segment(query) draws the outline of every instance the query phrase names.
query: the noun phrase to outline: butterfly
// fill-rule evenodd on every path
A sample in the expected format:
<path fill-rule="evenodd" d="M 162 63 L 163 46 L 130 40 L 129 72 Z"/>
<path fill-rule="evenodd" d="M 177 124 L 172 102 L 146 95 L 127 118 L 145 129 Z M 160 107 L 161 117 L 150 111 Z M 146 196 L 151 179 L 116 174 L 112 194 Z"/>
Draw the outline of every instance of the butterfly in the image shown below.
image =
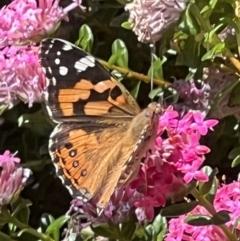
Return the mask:
<path fill-rule="evenodd" d="M 41 41 L 39 51 L 40 63 L 46 78 L 46 90 L 44 94 L 48 114 L 57 124 L 50 137 L 49 144 L 49 152 L 56 169 L 57 174 L 73 196 L 87 202 L 97 198 L 96 207 L 103 210 L 109 202 L 112 195 L 117 188 L 123 188 L 135 178 L 139 170 L 142 158 L 153 144 L 157 135 L 157 131 L 161 106 L 154 102 L 142 111 L 134 99 L 121 83 L 116 80 L 107 69 L 102 66 L 95 58 L 71 43 L 61 39 L 47 38 Z"/>

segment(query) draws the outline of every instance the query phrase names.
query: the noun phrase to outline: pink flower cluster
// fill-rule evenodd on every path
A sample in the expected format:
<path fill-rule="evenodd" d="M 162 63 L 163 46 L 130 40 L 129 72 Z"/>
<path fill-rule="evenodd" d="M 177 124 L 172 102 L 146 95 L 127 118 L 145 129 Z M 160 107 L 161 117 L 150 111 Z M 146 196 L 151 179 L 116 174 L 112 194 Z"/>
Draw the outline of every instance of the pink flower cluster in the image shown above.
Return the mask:
<path fill-rule="evenodd" d="M 183 215 L 177 218 L 169 220 L 169 232 L 166 237 L 164 241 L 180 241 L 184 240 L 205 241 L 211 241 L 216 240 L 227 241 L 229 240 L 225 235 L 221 229 L 221 228 L 216 225 L 198 226 L 193 226 L 185 223 L 186 215 Z M 240 182 L 233 182 L 218 189 L 214 201 L 214 205 L 216 212 L 225 210 L 230 212 L 230 221 L 225 224 L 231 229 L 235 226 L 235 232 L 239 238 L 240 232 L 240 225 L 238 221 L 240 214 Z M 211 216 L 205 208 L 201 206 L 198 206 L 188 214 L 188 216 L 196 214 L 199 215 L 206 215 Z"/>
<path fill-rule="evenodd" d="M 60 21 L 64 19 L 67 20 L 67 13 L 74 8 L 81 4 L 76 1 L 74 2 L 66 8 L 62 9 L 59 5 L 60 0 L 53 1 L 53 0 L 15 0 L 7 6 L 3 7 L 0 11 L 0 48 L 10 44 L 25 44 L 30 42 L 30 40 L 39 40 L 37 36 L 43 37 L 40 36 L 49 35 L 54 32 L 59 25 Z"/>
<path fill-rule="evenodd" d="M 20 99 L 32 106 L 33 102 L 37 102 L 42 100 L 42 96 L 45 83 L 45 78 L 39 64 L 38 53 L 38 47 L 35 46 L 33 42 L 36 41 L 36 42 L 49 35 L 59 26 L 61 20 L 67 19 L 67 13 L 74 8 L 78 6 L 82 8 L 80 0 L 76 0 L 64 9 L 59 6 L 59 0 L 53 1 L 55 0 L 14 0 L 7 6 L 3 7 L 0 11 L 0 103 L 11 107 L 13 105 Z"/>
<path fill-rule="evenodd" d="M 135 202 L 134 205 L 145 212 L 146 217 L 148 220 L 152 220 L 154 214 L 153 209 L 155 207 L 164 206 L 167 197 L 169 197 L 183 186 L 189 183 L 193 180 L 197 180 L 203 182 L 208 181 L 208 176 L 199 169 L 203 163 L 205 158 L 204 155 L 210 151 L 208 147 L 204 146 L 199 143 L 201 136 L 206 135 L 209 130 L 219 122 L 216 120 L 208 120 L 204 121 L 204 117 L 202 113 L 198 111 L 190 111 L 181 118 L 180 118 L 178 113 L 170 106 L 160 118 L 158 130 L 160 135 L 156 140 L 156 144 L 155 151 L 142 166 L 138 178 L 130 185 L 144 195 L 144 198 Z"/>
<path fill-rule="evenodd" d="M 30 174 L 30 170 L 28 169 L 24 169 L 20 167 L 19 166 L 20 159 L 13 156 L 9 151 L 5 151 L 3 155 L 0 155 L 0 207 L 9 203 L 10 203 L 13 198 L 19 194 L 25 183 Z"/>
<path fill-rule="evenodd" d="M 192 180 L 196 180 L 204 182 L 208 180 L 208 176 L 199 169 L 204 161 L 204 155 L 210 151 L 208 147 L 204 146 L 199 143 L 201 137 L 207 134 L 210 129 L 218 123 L 216 120 L 204 120 L 203 114 L 198 111 L 190 111 L 182 117 L 170 106 L 160 118 L 158 130 L 160 134 L 156 140 L 156 144 L 153 152 L 142 165 L 137 178 L 124 190 L 117 190 L 112 197 L 110 203 L 99 218 L 94 207 L 89 204 L 83 205 L 84 212 L 90 216 L 98 219 L 98 221 L 106 221 L 110 219 L 115 222 L 119 222 L 124 219 L 130 211 L 134 209 L 137 216 L 140 221 L 147 219 L 151 221 L 154 217 L 154 207 L 161 207 L 165 205 L 166 199 L 175 194 L 177 190 L 181 190 L 184 186 L 189 184 Z"/>
<path fill-rule="evenodd" d="M 29 106 L 31 106 L 33 102 L 38 102 L 42 100 L 42 95 L 45 84 L 45 78 L 40 66 L 39 62 L 38 53 L 38 47 L 31 46 L 13 46 L 9 47 L 5 47 L 1 52 L 0 59 L 0 102 L 11 106 L 15 104 L 19 99 L 29 103 Z"/>

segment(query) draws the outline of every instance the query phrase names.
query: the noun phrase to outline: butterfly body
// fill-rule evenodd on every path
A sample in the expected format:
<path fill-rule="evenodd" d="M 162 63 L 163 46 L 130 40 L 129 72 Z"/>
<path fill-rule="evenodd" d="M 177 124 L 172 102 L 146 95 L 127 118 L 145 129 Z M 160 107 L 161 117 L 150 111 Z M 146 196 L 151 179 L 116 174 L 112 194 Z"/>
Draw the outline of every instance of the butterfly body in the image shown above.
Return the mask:
<path fill-rule="evenodd" d="M 142 158 L 152 145 L 157 135 L 158 120 L 161 109 L 158 103 L 152 103 L 142 111 L 127 90 L 102 66 L 91 56 L 67 41 L 49 38 L 42 41 L 40 51 L 41 64 L 46 75 L 47 87 L 45 96 L 48 112 L 52 119 L 58 123 L 50 136 L 49 151 L 57 170 L 58 175 L 69 189 L 72 195 L 87 201 L 97 198 L 96 206 L 101 209 L 105 208 L 116 188 L 120 188 L 128 184 L 137 175 Z"/>

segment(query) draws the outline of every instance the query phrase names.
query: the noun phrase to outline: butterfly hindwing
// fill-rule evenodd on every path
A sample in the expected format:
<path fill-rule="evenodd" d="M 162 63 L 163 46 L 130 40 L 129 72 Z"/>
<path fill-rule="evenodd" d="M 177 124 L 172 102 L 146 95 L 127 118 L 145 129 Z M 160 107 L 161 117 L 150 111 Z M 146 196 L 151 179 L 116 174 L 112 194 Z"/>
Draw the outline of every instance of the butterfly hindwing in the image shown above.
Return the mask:
<path fill-rule="evenodd" d="M 45 73 L 47 81 L 47 89 L 45 97 L 48 105 L 49 106 L 48 111 L 54 120 L 60 122 L 77 121 L 79 117 L 90 116 L 121 117 L 134 116 L 140 112 L 140 109 L 133 97 L 129 93 L 95 58 L 76 46 L 64 40 L 58 39 L 48 38 L 41 41 L 40 54 L 41 64 Z"/>
<path fill-rule="evenodd" d="M 152 133 L 149 133 L 147 129 L 152 119 L 147 118 L 143 118 L 136 116 L 133 121 L 128 121 L 124 120 L 120 125 L 113 122 L 107 124 L 96 119 L 91 122 L 67 123 L 62 123 L 56 126 L 50 138 L 49 148 L 51 156 L 56 167 L 58 176 L 62 179 L 64 184 L 68 187 L 73 196 L 80 197 L 85 201 L 87 201 L 98 196 L 98 207 L 104 208 L 109 200 L 116 187 L 122 186 L 135 174 L 139 167 L 140 163 L 139 159 L 145 151 L 144 146 L 145 142 L 145 138 L 151 138 Z M 131 128 L 135 133 L 128 130 Z"/>

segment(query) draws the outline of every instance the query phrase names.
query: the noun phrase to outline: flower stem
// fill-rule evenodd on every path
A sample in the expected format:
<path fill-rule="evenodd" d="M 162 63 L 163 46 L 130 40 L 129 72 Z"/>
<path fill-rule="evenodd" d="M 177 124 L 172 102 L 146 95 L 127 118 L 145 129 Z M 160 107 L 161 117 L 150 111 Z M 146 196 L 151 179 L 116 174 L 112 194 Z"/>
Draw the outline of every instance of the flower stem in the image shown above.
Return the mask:
<path fill-rule="evenodd" d="M 132 77 L 143 81 L 147 83 L 150 83 L 152 79 L 154 83 L 154 84 L 159 85 L 164 87 L 168 87 L 171 86 L 171 83 L 166 81 L 162 79 L 158 79 L 156 78 L 150 79 L 152 78 L 148 76 L 131 70 L 130 69 L 126 69 L 115 65 L 112 65 L 107 62 L 103 60 L 98 59 L 98 60 L 102 65 L 111 70 L 116 70 L 121 73 L 125 75 L 130 78 Z"/>
<path fill-rule="evenodd" d="M 4 219 L 5 217 L 7 221 L 8 219 L 8 222 L 13 224 L 19 228 L 20 230 L 28 233 L 38 238 L 43 241 L 55 241 L 52 238 L 42 233 L 41 233 L 36 230 L 32 228 L 28 225 L 21 222 L 17 219 L 14 217 L 10 215 L 9 211 L 5 208 L 3 207 L 1 211 L 2 211 L 2 215 L 4 215 Z"/>
<path fill-rule="evenodd" d="M 203 196 L 202 196 L 196 188 L 194 188 L 191 192 L 192 195 L 198 200 L 199 204 L 200 205 L 204 207 L 211 215 L 215 215 L 217 213 L 213 205 Z M 219 226 L 225 234 L 229 241 L 235 241 L 238 239 L 235 236 L 228 227 L 224 224 L 220 225 Z"/>

